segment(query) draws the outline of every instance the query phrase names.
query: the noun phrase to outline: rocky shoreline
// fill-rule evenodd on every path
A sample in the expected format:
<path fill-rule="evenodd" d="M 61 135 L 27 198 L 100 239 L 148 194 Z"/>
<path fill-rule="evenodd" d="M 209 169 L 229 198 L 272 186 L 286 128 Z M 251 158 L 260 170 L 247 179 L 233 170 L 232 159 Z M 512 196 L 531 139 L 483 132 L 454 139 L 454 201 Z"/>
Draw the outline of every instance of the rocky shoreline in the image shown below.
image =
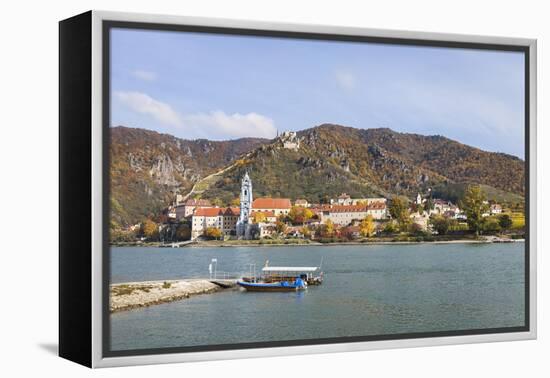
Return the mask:
<path fill-rule="evenodd" d="M 165 303 L 188 298 L 195 295 L 214 293 L 224 289 L 220 285 L 207 280 L 196 279 L 198 280 L 178 280 L 156 281 L 134 282 L 115 284 L 110 285 L 110 311 L 111 313 Z"/>

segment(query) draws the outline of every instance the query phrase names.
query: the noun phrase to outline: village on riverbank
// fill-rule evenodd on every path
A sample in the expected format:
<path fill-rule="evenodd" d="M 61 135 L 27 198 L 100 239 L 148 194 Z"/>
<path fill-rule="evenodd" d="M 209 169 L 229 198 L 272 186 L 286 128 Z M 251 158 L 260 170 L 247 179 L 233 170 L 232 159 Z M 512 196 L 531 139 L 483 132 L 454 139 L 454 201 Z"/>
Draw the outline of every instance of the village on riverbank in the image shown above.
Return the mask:
<path fill-rule="evenodd" d="M 525 219 L 523 210 L 488 200 L 481 187 L 473 185 L 468 187 L 463 196 L 456 204 L 450 201 L 432 197 L 430 190 L 411 199 L 404 197 L 353 198 L 345 193 L 324 203 L 310 203 L 304 198 L 254 198 L 252 178 L 246 172 L 242 179 L 240 196 L 231 203 L 224 205 L 204 199 L 183 198 L 180 194 L 156 219 L 149 219 L 111 235 L 111 243 L 115 245 L 185 245 L 189 244 L 214 246 L 251 245 L 288 245 L 350 243 L 477 241 L 511 241 L 524 239 Z"/>

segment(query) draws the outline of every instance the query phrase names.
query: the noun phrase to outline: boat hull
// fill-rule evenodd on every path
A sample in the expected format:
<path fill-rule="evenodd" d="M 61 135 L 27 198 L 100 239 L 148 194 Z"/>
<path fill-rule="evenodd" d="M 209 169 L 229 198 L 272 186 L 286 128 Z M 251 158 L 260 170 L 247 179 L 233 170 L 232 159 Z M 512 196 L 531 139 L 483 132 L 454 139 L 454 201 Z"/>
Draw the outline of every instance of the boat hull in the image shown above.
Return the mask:
<path fill-rule="evenodd" d="M 248 291 L 255 292 L 294 292 L 298 290 L 302 290 L 306 288 L 305 287 L 292 284 L 283 285 L 282 283 L 254 283 L 239 281 L 236 283 L 241 287 L 242 287 Z"/>

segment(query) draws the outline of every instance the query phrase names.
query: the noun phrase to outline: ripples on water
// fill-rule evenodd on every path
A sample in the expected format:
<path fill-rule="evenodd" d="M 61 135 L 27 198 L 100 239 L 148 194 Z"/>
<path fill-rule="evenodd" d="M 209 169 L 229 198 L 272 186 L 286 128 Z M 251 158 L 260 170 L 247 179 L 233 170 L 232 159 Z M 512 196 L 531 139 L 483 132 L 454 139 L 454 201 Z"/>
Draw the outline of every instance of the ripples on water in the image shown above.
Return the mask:
<path fill-rule="evenodd" d="M 437 244 L 300 247 L 171 248 L 112 248 L 112 282 L 159 280 L 208 276 L 208 265 L 213 257 L 218 259 L 218 271 L 248 273 L 247 264 L 254 263 L 259 270 L 268 259 L 271 266 L 317 266 L 323 257 L 324 284 L 308 288 L 307 292 L 277 293 L 251 293 L 233 290 L 111 315 L 112 349 L 119 350 L 304 339 L 489 328 L 522 326 L 524 322 L 524 243 L 507 244 Z"/>

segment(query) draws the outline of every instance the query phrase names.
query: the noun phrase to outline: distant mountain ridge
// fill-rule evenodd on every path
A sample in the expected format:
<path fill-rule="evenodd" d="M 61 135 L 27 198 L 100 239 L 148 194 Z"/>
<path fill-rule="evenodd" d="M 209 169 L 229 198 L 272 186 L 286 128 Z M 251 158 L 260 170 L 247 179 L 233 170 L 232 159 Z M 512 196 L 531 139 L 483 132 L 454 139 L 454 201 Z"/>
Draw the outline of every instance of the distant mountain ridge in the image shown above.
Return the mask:
<path fill-rule="evenodd" d="M 255 196 L 304 198 L 317 203 L 344 192 L 356 197 L 403 195 L 413 197 L 419 192 L 424 193 L 431 187 L 444 197 L 448 188 L 455 190 L 469 184 L 482 184 L 492 196 L 520 201 L 524 193 L 525 163 L 521 159 L 505 154 L 482 151 L 441 136 L 426 136 L 396 132 L 386 128 L 362 129 L 329 124 L 325 124 L 297 132 L 298 150 L 284 148 L 280 140 L 248 138 L 220 142 L 205 140 L 186 140 L 148 130 L 117 127 L 111 129 L 111 184 L 113 221 L 119 224 L 132 224 L 151 214 L 156 214 L 171 201 L 176 192 L 186 195 L 195 184 L 194 196 L 227 203 L 238 196 L 241 176 L 248 170 L 253 181 Z"/>

